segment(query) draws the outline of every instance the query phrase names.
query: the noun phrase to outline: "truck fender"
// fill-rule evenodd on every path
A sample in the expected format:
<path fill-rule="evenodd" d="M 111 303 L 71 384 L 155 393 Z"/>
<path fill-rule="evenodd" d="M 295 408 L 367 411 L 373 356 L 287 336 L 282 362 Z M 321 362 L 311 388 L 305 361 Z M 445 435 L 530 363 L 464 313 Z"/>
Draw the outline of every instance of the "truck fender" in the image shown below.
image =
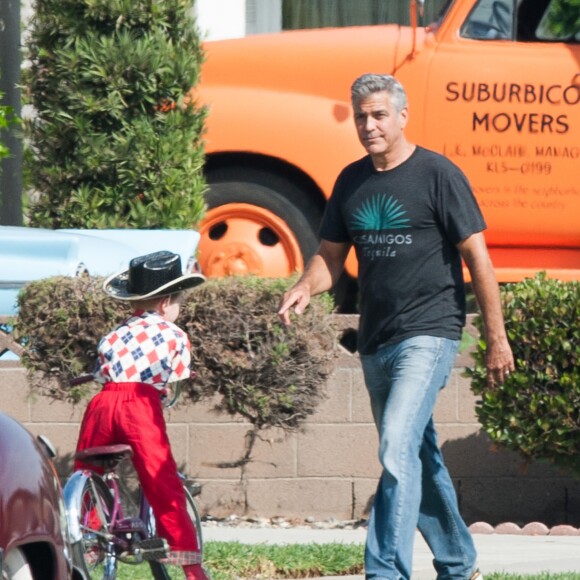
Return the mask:
<path fill-rule="evenodd" d="M 318 176 L 313 180 L 328 198 L 338 174 L 344 166 L 366 154 L 357 139 L 353 123 L 350 104 L 342 100 L 298 93 L 286 93 L 251 87 L 233 87 L 212 86 L 204 90 L 198 97 L 208 106 L 209 111 L 206 123 L 206 152 L 210 157 L 213 153 L 232 152 L 253 153 L 279 159 L 297 168 L 308 176 Z M 272 139 L 272 131 L 284 135 L 284 139 Z M 326 155 L 312 155 L 313 152 L 328 151 Z M 349 94 L 347 88 L 339 94 Z M 214 146 L 219 142 L 219 149 Z"/>

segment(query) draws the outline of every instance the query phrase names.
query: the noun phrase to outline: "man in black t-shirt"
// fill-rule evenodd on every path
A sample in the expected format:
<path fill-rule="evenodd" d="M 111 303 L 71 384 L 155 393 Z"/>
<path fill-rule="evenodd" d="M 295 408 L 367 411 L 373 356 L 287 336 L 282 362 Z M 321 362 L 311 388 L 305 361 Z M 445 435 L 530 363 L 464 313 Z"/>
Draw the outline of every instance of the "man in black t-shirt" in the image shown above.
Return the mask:
<path fill-rule="evenodd" d="M 356 132 L 368 155 L 346 167 L 338 177 L 321 226 L 321 245 L 298 282 L 282 298 L 278 313 L 284 324 L 290 324 L 290 311 L 301 314 L 313 295 L 330 289 L 340 277 L 349 248 L 354 245 L 359 265 L 360 309 L 359 354 L 379 438 L 379 456 L 383 469 L 371 510 L 365 554 L 366 579 L 387 580 L 411 577 L 414 534 L 417 526 L 433 552 L 438 580 L 482 578 L 476 566 L 476 553 L 472 538 L 459 512 L 455 492 L 438 446 L 432 415 L 438 392 L 445 386 L 453 365 L 465 319 L 465 302 L 462 257 L 468 267 L 486 328 L 488 381 L 501 383 L 515 366 L 504 327 L 497 283 L 483 236 L 485 223 L 464 173 L 443 156 L 408 142 L 403 133 L 408 119 L 407 97 L 403 88 L 393 76 L 365 74 L 351 86 Z"/>

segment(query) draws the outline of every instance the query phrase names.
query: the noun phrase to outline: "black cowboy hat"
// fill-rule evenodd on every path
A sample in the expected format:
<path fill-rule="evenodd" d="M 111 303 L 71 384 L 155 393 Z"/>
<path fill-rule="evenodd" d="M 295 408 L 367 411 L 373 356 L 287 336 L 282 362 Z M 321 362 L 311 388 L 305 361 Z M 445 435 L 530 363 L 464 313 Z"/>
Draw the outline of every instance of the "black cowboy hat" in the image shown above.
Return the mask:
<path fill-rule="evenodd" d="M 121 300 L 139 300 L 165 296 L 197 286 L 205 281 L 205 277 L 198 273 L 183 274 L 179 255 L 166 251 L 161 251 L 131 259 L 128 269 L 111 276 L 103 283 L 103 289 L 109 296 Z"/>

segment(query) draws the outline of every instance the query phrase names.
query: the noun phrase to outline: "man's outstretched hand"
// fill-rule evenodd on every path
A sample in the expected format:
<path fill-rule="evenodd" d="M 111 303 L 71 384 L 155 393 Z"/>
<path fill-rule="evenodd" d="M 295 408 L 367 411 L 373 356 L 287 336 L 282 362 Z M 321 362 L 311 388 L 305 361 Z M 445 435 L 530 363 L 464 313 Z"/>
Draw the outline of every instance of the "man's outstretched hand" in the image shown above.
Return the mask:
<path fill-rule="evenodd" d="M 292 308 L 297 315 L 302 314 L 310 302 L 310 293 L 307 288 L 302 285 L 298 284 L 285 293 L 280 301 L 279 308 L 277 313 L 281 321 L 287 326 L 291 324 L 290 313 Z"/>

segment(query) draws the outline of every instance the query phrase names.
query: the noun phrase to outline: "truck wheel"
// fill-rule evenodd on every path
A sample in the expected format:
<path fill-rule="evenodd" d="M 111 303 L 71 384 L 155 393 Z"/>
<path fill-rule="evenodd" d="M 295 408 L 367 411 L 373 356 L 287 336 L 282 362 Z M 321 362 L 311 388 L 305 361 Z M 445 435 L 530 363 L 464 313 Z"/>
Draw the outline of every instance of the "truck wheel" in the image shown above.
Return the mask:
<path fill-rule="evenodd" d="M 274 189 L 261 184 L 237 181 L 211 183 L 206 199 L 208 210 L 199 228 L 201 239 L 199 247 L 199 261 L 204 274 L 211 277 L 249 274 L 266 277 L 286 277 L 303 270 L 305 263 L 317 249 L 318 243 L 316 230 L 320 216 L 308 216 L 294 203 Z"/>

